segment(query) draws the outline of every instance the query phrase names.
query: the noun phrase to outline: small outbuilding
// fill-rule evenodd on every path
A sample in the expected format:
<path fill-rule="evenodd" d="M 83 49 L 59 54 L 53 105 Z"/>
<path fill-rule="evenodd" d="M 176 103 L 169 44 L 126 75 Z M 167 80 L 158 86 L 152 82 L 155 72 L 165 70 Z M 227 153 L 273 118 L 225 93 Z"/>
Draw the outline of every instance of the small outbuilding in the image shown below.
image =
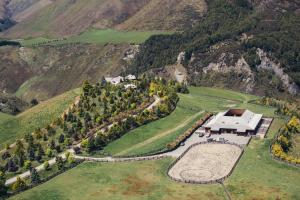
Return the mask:
<path fill-rule="evenodd" d="M 109 77 L 105 78 L 106 82 L 108 82 L 114 85 L 117 85 L 124 81 L 124 77 L 120 76 L 116 77 L 113 78 Z"/>
<path fill-rule="evenodd" d="M 263 115 L 261 114 L 256 114 L 248 110 L 244 109 L 231 109 L 224 112 L 220 112 L 215 116 L 205 125 L 204 124 L 205 131 L 206 133 L 215 134 L 229 133 L 241 135 L 254 135 L 256 132 L 262 120 Z"/>
<path fill-rule="evenodd" d="M 127 76 L 124 78 L 127 80 L 136 80 L 137 79 L 135 75 L 131 75 L 131 74 Z"/>
<path fill-rule="evenodd" d="M 138 87 L 136 85 L 132 84 L 128 84 L 124 85 L 125 89 L 130 89 L 128 88 L 132 89 L 136 89 Z"/>

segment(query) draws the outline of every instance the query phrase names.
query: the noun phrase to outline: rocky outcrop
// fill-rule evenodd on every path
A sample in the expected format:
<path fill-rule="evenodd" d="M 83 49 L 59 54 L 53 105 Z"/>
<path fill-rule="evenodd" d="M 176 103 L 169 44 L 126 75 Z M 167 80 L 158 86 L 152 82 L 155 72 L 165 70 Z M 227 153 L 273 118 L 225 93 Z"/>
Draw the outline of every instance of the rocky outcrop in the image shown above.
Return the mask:
<path fill-rule="evenodd" d="M 127 50 L 126 51 L 124 55 L 123 60 L 128 61 L 130 61 L 134 59 L 136 55 L 139 51 L 139 45 L 130 45 L 130 48 Z"/>
<path fill-rule="evenodd" d="M 182 64 L 185 58 L 185 52 L 180 52 L 177 58 L 177 64 Z"/>
<path fill-rule="evenodd" d="M 233 56 L 233 54 L 230 54 L 222 53 L 217 62 L 215 63 L 211 63 L 206 67 L 203 68 L 203 73 L 206 74 L 210 72 L 211 71 L 224 73 L 233 72 L 238 73 L 242 73 L 246 75 L 246 78 L 243 79 L 243 82 L 247 85 L 246 88 L 246 92 L 249 93 L 253 92 L 253 88 L 255 83 L 254 76 L 254 75 L 252 72 L 250 67 L 243 57 L 239 58 L 235 64 L 233 65 L 228 65 L 225 61 L 226 56 L 234 57 Z"/>
<path fill-rule="evenodd" d="M 293 81 L 284 71 L 280 64 L 281 63 L 276 63 L 269 58 L 267 54 L 267 53 L 260 49 L 257 49 L 257 53 L 260 58 L 261 62 L 262 63 L 258 66 L 256 67 L 259 69 L 264 69 L 271 70 L 280 78 L 284 85 L 287 89 L 290 94 L 295 95 L 299 93 L 299 88 Z"/>

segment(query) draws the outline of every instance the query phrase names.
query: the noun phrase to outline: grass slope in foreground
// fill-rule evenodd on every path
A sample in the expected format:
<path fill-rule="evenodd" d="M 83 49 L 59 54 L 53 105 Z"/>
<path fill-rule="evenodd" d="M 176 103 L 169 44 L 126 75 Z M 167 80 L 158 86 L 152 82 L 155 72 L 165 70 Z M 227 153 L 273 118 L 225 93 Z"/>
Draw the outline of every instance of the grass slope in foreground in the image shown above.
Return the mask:
<path fill-rule="evenodd" d="M 74 43 L 96 43 L 100 44 L 111 43 L 115 44 L 122 43 L 131 43 L 138 44 L 142 43 L 150 37 L 150 36 L 158 34 L 169 34 L 169 32 L 157 31 L 120 31 L 111 29 L 107 29 L 103 30 L 92 29 L 82 33 L 82 34 L 74 36 L 69 37 L 64 40 L 50 39 L 41 37 L 35 38 L 25 39 L 20 41 L 23 46 L 31 46 L 35 44 L 38 44 L 45 43 L 48 45 L 56 45 Z"/>
<path fill-rule="evenodd" d="M 224 191 L 219 184 L 207 185 L 193 185 L 177 183 L 170 180 L 166 175 L 167 169 L 173 160 L 171 159 L 163 159 L 165 160 L 139 162 L 121 163 L 85 163 L 55 178 L 44 184 L 11 198 L 20 200 L 57 199 L 63 200 L 66 199 L 78 200 L 91 199 L 116 200 L 120 199 L 137 200 L 165 200 L 188 199 L 192 200 L 205 199 L 227 199 Z M 264 140 L 252 140 L 241 160 L 234 171 L 231 177 L 225 181 L 225 185 L 229 191 L 233 200 L 240 199 L 250 200 L 257 199 L 300 199 L 299 192 L 300 169 L 292 167 L 279 163 L 271 158 L 269 154 L 269 149 L 270 139 Z M 283 122 L 281 119 L 276 119 L 275 123 L 273 123 L 269 132 L 269 136 L 273 137 L 275 133 Z"/>
<path fill-rule="evenodd" d="M 170 180 L 166 175 L 167 168 L 172 163 L 171 158 L 158 161 L 132 162 L 130 163 L 110 163 L 106 164 L 94 163 L 84 163 L 44 184 L 33 189 L 16 196 L 10 199 L 27 200 L 37 200 L 41 199 L 46 200 L 54 199 L 65 200 L 65 199 L 80 200 L 90 199 L 112 200 L 128 199 L 133 200 L 143 200 L 150 199 L 154 200 L 181 199 L 217 199 L 225 199 L 225 194 L 220 185 L 211 185 L 203 186 L 178 184 Z"/>
<path fill-rule="evenodd" d="M 161 150 L 167 146 L 165 145 L 172 141 L 186 130 L 200 118 L 203 111 L 221 111 L 233 107 L 248 108 L 255 112 L 263 113 L 268 116 L 274 116 L 274 111 L 275 109 L 248 103 L 249 100 L 258 98 L 258 97 L 233 91 L 214 88 L 198 87 L 189 87 L 190 94 L 179 94 L 180 100 L 175 111 L 163 119 L 151 123 L 133 130 L 126 134 L 121 138 L 111 143 L 103 150 L 113 155 L 137 155 Z"/>
<path fill-rule="evenodd" d="M 16 116 L 10 116 L 0 113 L 0 147 L 3 147 L 5 143 L 10 143 L 14 142 L 16 138 L 20 138 L 24 136 L 24 134 L 33 132 L 35 129 L 44 127 L 50 123 L 56 118 L 60 116 L 74 101 L 75 97 L 79 95 L 79 90 L 72 90 L 61 95 L 53 98 L 49 100 L 42 102 L 36 106 L 32 108 L 27 110 L 20 114 Z"/>
<path fill-rule="evenodd" d="M 233 199 L 292 199 L 300 199 L 300 168 L 292 167 L 274 160 L 271 157 L 269 153 L 269 148 L 271 140 L 280 127 L 284 124 L 284 120 L 280 119 L 275 119 L 269 131 L 268 139 L 262 140 L 257 140 L 253 139 L 247 148 L 242 158 L 234 171 L 233 175 L 225 182 L 225 184 Z"/>

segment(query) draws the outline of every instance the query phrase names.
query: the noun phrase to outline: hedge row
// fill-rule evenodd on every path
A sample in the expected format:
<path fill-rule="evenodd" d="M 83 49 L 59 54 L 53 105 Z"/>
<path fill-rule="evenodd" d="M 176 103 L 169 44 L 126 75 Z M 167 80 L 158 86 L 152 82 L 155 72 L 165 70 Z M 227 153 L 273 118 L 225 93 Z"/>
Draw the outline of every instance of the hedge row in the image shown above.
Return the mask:
<path fill-rule="evenodd" d="M 84 160 L 77 160 L 71 165 L 66 167 L 66 165 L 63 169 L 56 172 L 47 177 L 40 180 L 39 183 L 26 185 L 25 187 L 17 191 L 9 191 L 6 196 L 2 196 L 3 199 L 7 199 L 18 194 L 30 189 L 31 189 L 40 185 L 50 180 L 59 175 L 60 175 L 65 172 L 75 167 L 84 162 Z"/>
<path fill-rule="evenodd" d="M 201 126 L 214 114 L 211 113 L 206 113 L 203 118 L 198 121 L 190 128 L 182 134 L 174 141 L 170 143 L 169 142 L 166 146 L 168 150 L 172 150 L 176 148 L 183 142 L 188 138 Z"/>
<path fill-rule="evenodd" d="M 300 158 L 295 157 L 291 155 L 288 155 L 289 150 L 292 146 L 292 144 L 291 139 L 293 134 L 298 134 L 300 130 L 300 128 L 299 119 L 296 117 L 292 117 L 289 122 L 282 127 L 279 131 L 277 135 L 274 139 L 270 147 L 271 154 L 272 154 L 275 159 L 291 164 L 296 166 L 300 166 Z"/>

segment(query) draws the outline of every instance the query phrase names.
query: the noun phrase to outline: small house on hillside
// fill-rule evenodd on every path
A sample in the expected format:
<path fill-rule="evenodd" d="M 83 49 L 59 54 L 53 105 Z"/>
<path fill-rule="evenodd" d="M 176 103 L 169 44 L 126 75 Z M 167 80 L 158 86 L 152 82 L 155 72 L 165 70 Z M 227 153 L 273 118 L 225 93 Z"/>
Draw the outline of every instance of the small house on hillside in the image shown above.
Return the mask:
<path fill-rule="evenodd" d="M 113 78 L 108 77 L 104 79 L 107 81 L 105 82 L 108 82 L 114 85 L 117 85 L 124 81 L 124 77 L 120 76 L 117 77 Z"/>
<path fill-rule="evenodd" d="M 230 109 L 230 110 L 223 112 L 218 113 L 218 114 L 211 119 L 204 127 L 205 127 L 205 132 L 213 134 L 229 133 L 241 135 L 254 135 L 256 132 L 262 119 L 263 115 L 261 114 L 256 114 L 248 110 L 244 109 Z"/>
<path fill-rule="evenodd" d="M 123 86 L 126 88 L 124 89 L 136 89 L 138 87 L 136 85 L 132 84 L 127 84 Z"/>
<path fill-rule="evenodd" d="M 124 78 L 127 80 L 136 80 L 136 76 L 134 75 L 129 75 Z"/>

